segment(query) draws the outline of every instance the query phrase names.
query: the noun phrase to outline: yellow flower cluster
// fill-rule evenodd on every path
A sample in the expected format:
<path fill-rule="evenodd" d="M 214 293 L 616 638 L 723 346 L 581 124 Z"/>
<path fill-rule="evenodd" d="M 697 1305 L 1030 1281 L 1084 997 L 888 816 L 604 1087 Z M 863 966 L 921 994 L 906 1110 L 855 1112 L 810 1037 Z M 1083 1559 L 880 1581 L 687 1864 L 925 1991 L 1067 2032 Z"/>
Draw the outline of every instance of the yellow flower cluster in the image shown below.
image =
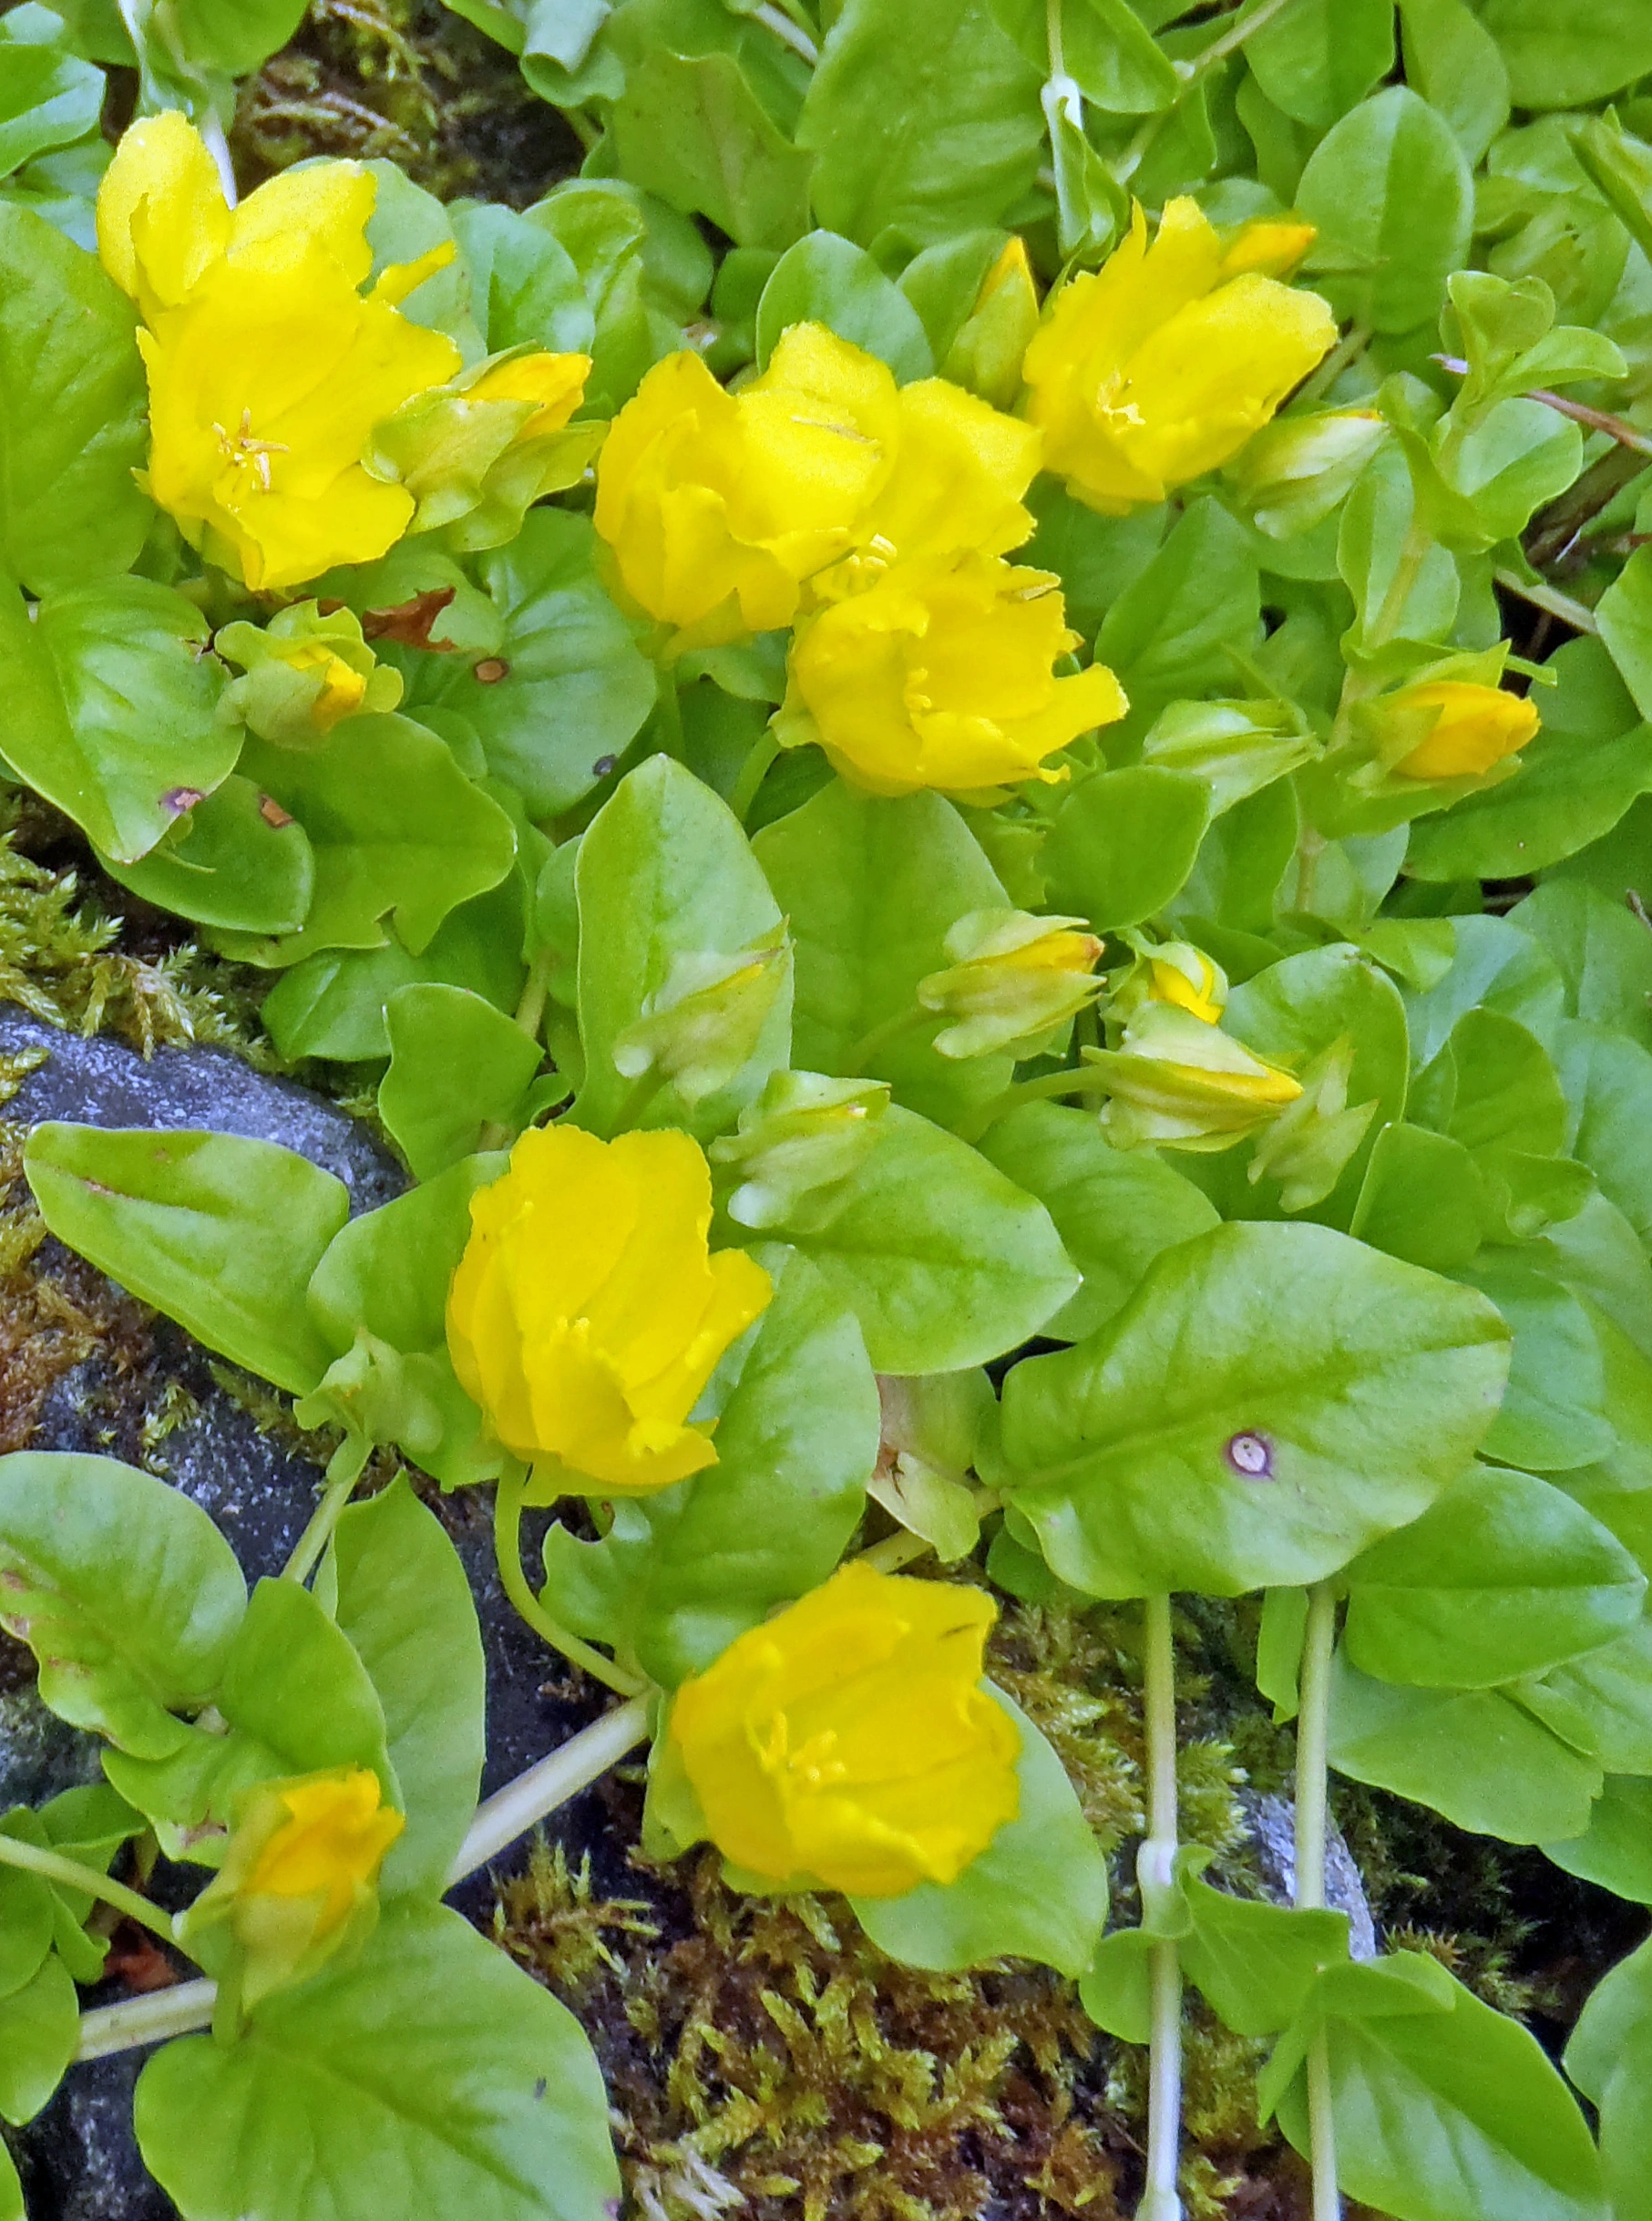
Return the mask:
<path fill-rule="evenodd" d="M 461 369 L 455 343 L 401 316 L 396 304 L 455 254 L 451 243 L 411 264 L 389 266 L 364 296 L 374 258 L 365 235 L 377 191 L 372 172 L 354 161 L 322 161 L 276 176 L 231 211 L 205 142 L 181 114 L 171 111 L 137 123 L 124 135 L 97 196 L 97 241 L 104 267 L 140 309 L 152 437 L 148 488 L 194 546 L 254 589 L 279 593 L 334 566 L 379 558 L 412 524 L 420 503 L 392 470 L 370 471 L 364 463 L 375 429 L 416 396 L 446 386 Z M 563 423 L 578 402 L 589 365 L 583 356 L 531 355 L 486 372 L 470 395 L 510 404 L 498 444 Z"/>
<path fill-rule="evenodd" d="M 1019 1731 L 981 1684 L 983 1642 L 996 1609 L 982 1590 L 891 1576 L 853 1561 L 810 1595 L 735 1640 L 707 1671 L 681 1686 L 671 1712 L 670 1738 L 703 1813 L 706 1831 L 728 1857 L 767 1882 L 830 1887 L 865 1896 L 897 1896 L 925 1881 L 949 1885 L 1019 1811 Z"/>
<path fill-rule="evenodd" d="M 697 1142 L 678 1130 L 631 1132 L 609 1143 L 569 1125 L 527 1131 L 513 1147 L 508 1173 L 471 1198 L 472 1234 L 449 1292 L 446 1340 L 457 1376 L 509 1452 L 555 1476 L 566 1468 L 568 1488 L 638 1495 L 668 1486 L 717 1462 L 708 1430 L 687 1420 L 722 1354 L 766 1308 L 773 1291 L 767 1273 L 741 1249 L 708 1254 L 712 1198 L 709 1166 Z"/>

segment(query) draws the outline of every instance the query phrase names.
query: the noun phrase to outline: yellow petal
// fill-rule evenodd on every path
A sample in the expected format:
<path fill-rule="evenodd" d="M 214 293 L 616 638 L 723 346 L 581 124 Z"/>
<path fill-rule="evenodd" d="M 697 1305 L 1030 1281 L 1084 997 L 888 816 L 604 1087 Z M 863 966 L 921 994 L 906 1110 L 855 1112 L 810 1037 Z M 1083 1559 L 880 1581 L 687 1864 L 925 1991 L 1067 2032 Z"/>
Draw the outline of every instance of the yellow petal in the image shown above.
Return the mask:
<path fill-rule="evenodd" d="M 281 254 L 324 252 L 337 263 L 354 290 L 368 277 L 373 257 L 364 234 L 376 201 L 376 180 L 366 167 L 353 161 L 322 160 L 279 173 L 247 197 L 233 213 L 230 247 L 235 257 L 259 261 L 273 250 Z"/>
<path fill-rule="evenodd" d="M 97 193 L 97 223 L 99 255 L 111 278 L 150 316 L 180 303 L 229 244 L 231 221 L 216 163 L 198 131 L 180 112 L 169 111 L 134 123 L 122 137 Z"/>

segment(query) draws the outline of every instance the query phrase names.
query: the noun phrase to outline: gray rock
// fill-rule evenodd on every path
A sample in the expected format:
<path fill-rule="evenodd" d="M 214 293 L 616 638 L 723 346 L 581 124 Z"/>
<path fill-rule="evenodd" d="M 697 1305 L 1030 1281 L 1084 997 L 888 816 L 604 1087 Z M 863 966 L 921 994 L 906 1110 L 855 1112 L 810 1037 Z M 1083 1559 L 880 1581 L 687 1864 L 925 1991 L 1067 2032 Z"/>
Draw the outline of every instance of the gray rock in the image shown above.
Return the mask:
<path fill-rule="evenodd" d="M 12 2141 L 24 2183 L 30 2221 L 176 2221 L 176 2207 L 142 2164 L 132 2129 L 132 2091 L 147 2054 L 127 2053 L 74 2068 L 36 2121 Z"/>
<path fill-rule="evenodd" d="M 388 1201 L 406 1185 L 405 1176 L 364 1126 L 337 1105 L 288 1081 L 259 1072 L 228 1051 L 210 1047 L 160 1049 L 147 1060 L 136 1051 L 104 1036 L 85 1037 L 45 1023 L 13 1005 L 0 1003 L 0 1055 L 44 1048 L 47 1061 L 26 1077 L 4 1110 L 6 1118 L 27 1126 L 58 1118 L 112 1127 L 193 1127 L 274 1142 L 302 1155 L 345 1182 L 358 1211 Z"/>
<path fill-rule="evenodd" d="M 1259 1875 L 1268 1897 L 1286 1906 L 1293 1901 L 1296 1877 L 1295 1802 L 1275 1794 L 1244 1793 L 1242 1798 Z M 1350 1956 L 1357 1960 L 1372 1960 L 1379 1955 L 1376 1927 L 1359 1869 L 1334 1820 L 1328 1822 L 1325 1894 L 1329 1907 L 1349 1916 Z"/>
<path fill-rule="evenodd" d="M 19 1805 L 39 1805 L 61 1792 L 101 1779 L 100 1739 L 73 1729 L 52 1714 L 41 1702 L 31 1681 L 0 1692 L 0 1812 Z"/>

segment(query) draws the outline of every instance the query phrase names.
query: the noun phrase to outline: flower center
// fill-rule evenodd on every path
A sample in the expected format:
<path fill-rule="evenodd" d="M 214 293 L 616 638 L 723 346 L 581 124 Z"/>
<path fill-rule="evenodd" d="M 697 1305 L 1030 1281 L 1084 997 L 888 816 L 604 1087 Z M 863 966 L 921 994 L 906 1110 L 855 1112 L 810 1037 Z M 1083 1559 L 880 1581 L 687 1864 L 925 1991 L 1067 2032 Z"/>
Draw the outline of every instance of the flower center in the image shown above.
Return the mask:
<path fill-rule="evenodd" d="M 250 408 L 243 408 L 238 431 L 232 437 L 220 423 L 212 425 L 222 452 L 233 468 L 252 470 L 262 489 L 267 492 L 272 489 L 271 459 L 272 456 L 291 452 L 289 445 L 258 439 L 252 433 Z"/>

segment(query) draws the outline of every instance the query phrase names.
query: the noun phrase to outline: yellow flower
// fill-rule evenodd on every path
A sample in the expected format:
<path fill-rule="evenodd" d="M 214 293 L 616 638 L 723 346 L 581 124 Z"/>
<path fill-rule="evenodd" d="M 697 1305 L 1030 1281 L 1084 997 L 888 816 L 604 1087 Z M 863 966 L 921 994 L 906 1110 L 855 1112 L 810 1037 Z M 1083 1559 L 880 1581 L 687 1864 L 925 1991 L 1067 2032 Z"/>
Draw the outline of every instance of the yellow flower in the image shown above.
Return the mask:
<path fill-rule="evenodd" d="M 244 672 L 226 691 L 225 705 L 261 737 L 286 747 L 314 748 L 345 718 L 364 710 L 380 713 L 394 710 L 402 698 L 403 679 L 392 666 L 379 664 L 355 614 L 341 607 L 323 617 L 313 600 L 283 607 L 262 627 L 240 620 L 221 629 L 214 641 L 215 653 Z"/>
<path fill-rule="evenodd" d="M 1227 461 L 1334 344 L 1338 334 L 1329 308 L 1316 295 L 1290 288 L 1243 263 L 1248 251 L 1271 266 L 1279 241 L 1237 242 L 1226 257 L 1215 230 L 1190 197 L 1170 201 L 1151 248 L 1139 206 L 1130 233 L 1099 272 L 1076 276 L 1053 295 L 1024 363 L 1028 415 L 1045 433 L 1045 466 L 1088 504 L 1109 514 L 1165 499 L 1167 491 Z"/>
<path fill-rule="evenodd" d="M 1204 952 L 1185 942 L 1168 942 L 1154 947 L 1148 955 L 1150 998 L 1182 1009 L 1206 1024 L 1216 1025 L 1221 1018 L 1226 999 L 1227 981 L 1224 972 Z"/>
<path fill-rule="evenodd" d="M 771 1881 L 809 1883 L 867 1896 L 897 1896 L 924 1881 L 950 1884 L 1019 1811 L 1019 1731 L 980 1684 L 983 1642 L 996 1609 L 982 1590 L 884 1575 L 859 1562 L 846 1566 L 821 1588 L 739 1639 L 706 1671 L 678 1690 L 668 1730 L 717 1846 L 736 1864 Z"/>
<path fill-rule="evenodd" d="M 1130 1018 L 1116 1051 L 1084 1050 L 1084 1069 L 1103 1080 L 1110 1097 L 1101 1114 L 1101 1125 L 1116 1146 L 1127 1149 L 1153 1143 L 1203 1153 L 1225 1148 L 1267 1124 L 1303 1094 L 1302 1086 L 1291 1075 L 1255 1055 L 1216 1025 L 1176 1003 L 1149 1000 Z"/>
<path fill-rule="evenodd" d="M 948 931 L 945 945 L 955 964 L 919 982 L 917 997 L 924 1008 L 945 1013 L 951 1022 L 936 1034 L 933 1045 L 940 1054 L 956 1059 L 988 1054 L 1051 1032 L 1094 1000 L 1103 984 L 1092 975 L 1103 946 L 1077 917 L 1033 916 L 1011 909 L 970 912 Z"/>
<path fill-rule="evenodd" d="M 111 274 L 138 302 L 149 327 L 139 336 L 149 374 L 152 440 L 149 488 L 195 546 L 258 591 L 282 591 L 339 563 L 372 560 L 385 552 L 411 521 L 415 504 L 405 489 L 372 479 L 359 459 L 373 427 L 413 395 L 452 377 L 461 359 L 449 339 L 406 322 L 392 305 L 452 252 L 384 273 L 372 297 L 359 293 L 373 261 L 364 232 L 377 190 L 372 174 L 356 163 L 325 162 L 279 176 L 229 211 L 211 159 L 190 125 L 170 113 L 138 125 L 123 138 L 98 196 L 99 252 Z"/>
<path fill-rule="evenodd" d="M 888 367 L 818 325 L 801 324 L 785 333 L 764 373 L 735 396 L 723 392 L 696 355 L 680 353 L 656 365 L 613 423 L 599 467 L 595 526 L 611 547 L 624 589 L 651 617 L 678 628 L 677 648 L 789 626 L 805 600 L 805 586 L 847 556 L 857 557 L 822 586 L 843 592 L 862 582 L 862 550 L 874 574 L 899 555 L 1008 550 L 1030 534 L 1032 519 L 1020 500 L 1039 463 L 1037 433 L 939 378 L 898 389 Z"/>
<path fill-rule="evenodd" d="M 1298 264 L 1317 236 L 1313 225 L 1287 220 L 1256 219 L 1241 226 L 1223 252 L 1219 272 L 1224 278 L 1253 272 L 1271 277 L 1283 277 Z"/>
<path fill-rule="evenodd" d="M 447 1307 L 447 1342 L 457 1376 L 508 1450 L 528 1462 L 562 1465 L 602 1492 L 642 1493 L 669 1485 L 717 1462 L 708 1430 L 686 1421 L 722 1354 L 765 1308 L 773 1292 L 767 1273 L 741 1250 L 707 1254 L 712 1204 L 709 1166 L 696 1141 L 678 1131 L 629 1132 L 609 1144 L 567 1124 L 525 1133 L 512 1150 L 509 1172 L 471 1199 L 472 1234 L 453 1281 Z"/>
<path fill-rule="evenodd" d="M 262 1896 L 316 1900 L 313 1933 L 318 1941 L 343 1925 L 375 1877 L 385 1853 L 405 1828 L 403 1815 L 384 1806 L 378 1776 L 361 1768 L 282 1786 L 277 1793 L 289 1816 L 265 1840 L 240 1887 L 243 1898 Z"/>
<path fill-rule="evenodd" d="M 829 606 L 800 628 L 791 648 L 787 700 L 775 724 L 784 745 L 817 739 L 836 768 L 859 787 L 888 797 L 929 788 L 963 794 L 1036 776 L 1051 781 L 1062 774 L 1041 768 L 1045 759 L 1084 732 L 1123 715 L 1125 699 L 1112 672 L 1096 664 L 1073 676 L 1053 676 L 1052 663 L 1079 643 L 1068 628 L 1056 577 L 983 555 L 950 562 L 928 559 L 897 565 L 863 591 Z"/>
<path fill-rule="evenodd" d="M 1444 679 L 1413 684 L 1388 697 L 1382 708 L 1414 715 L 1436 713 L 1427 737 L 1392 766 L 1397 773 L 1409 778 L 1435 780 L 1483 776 L 1529 744 L 1540 728 L 1539 714 L 1534 703 L 1493 686 Z"/>
<path fill-rule="evenodd" d="M 521 425 L 516 436 L 520 439 L 538 438 L 566 425 L 581 401 L 591 367 L 591 358 L 582 354 L 558 354 L 541 351 L 503 361 L 489 369 L 468 387 L 467 396 L 471 401 L 531 401 L 539 405 L 534 413 Z"/>

